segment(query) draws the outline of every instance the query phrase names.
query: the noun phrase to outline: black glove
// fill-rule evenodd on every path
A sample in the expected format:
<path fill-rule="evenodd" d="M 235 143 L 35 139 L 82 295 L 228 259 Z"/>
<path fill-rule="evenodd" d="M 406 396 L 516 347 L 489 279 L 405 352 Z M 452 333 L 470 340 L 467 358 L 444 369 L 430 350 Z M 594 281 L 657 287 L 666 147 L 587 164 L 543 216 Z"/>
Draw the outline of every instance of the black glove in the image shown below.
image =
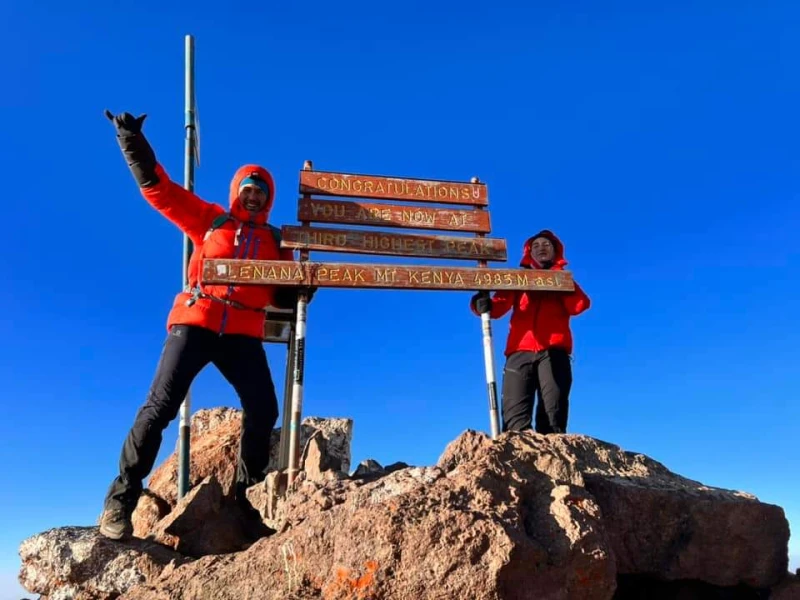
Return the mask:
<path fill-rule="evenodd" d="M 155 171 L 157 163 L 153 149 L 141 131 L 146 114 L 136 117 L 129 113 L 125 112 L 115 116 L 109 110 L 105 110 L 105 115 L 112 123 L 116 129 L 118 142 L 131 172 L 140 187 L 152 187 L 158 183 L 159 179 Z"/>
<path fill-rule="evenodd" d="M 485 313 L 490 312 L 492 306 L 492 302 L 489 293 L 485 291 L 477 292 L 471 299 L 471 304 L 475 311 L 481 314 Z"/>

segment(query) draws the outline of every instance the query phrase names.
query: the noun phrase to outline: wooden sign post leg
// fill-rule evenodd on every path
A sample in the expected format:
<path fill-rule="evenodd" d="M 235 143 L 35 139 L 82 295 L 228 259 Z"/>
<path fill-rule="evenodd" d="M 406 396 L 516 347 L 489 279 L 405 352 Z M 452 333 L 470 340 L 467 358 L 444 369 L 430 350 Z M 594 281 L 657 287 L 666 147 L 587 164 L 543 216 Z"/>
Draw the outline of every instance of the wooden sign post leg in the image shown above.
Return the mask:
<path fill-rule="evenodd" d="M 500 433 L 499 415 L 497 397 L 496 373 L 494 359 L 490 313 L 481 313 L 481 319 L 485 370 L 489 400 L 489 412 L 491 433 L 492 439 L 496 439 Z M 488 266 L 484 259 L 477 262 L 480 268 Z M 470 182 L 474 184 L 480 183 L 478 177 L 473 177 Z M 483 237 L 484 233 L 478 233 L 477 237 Z"/>

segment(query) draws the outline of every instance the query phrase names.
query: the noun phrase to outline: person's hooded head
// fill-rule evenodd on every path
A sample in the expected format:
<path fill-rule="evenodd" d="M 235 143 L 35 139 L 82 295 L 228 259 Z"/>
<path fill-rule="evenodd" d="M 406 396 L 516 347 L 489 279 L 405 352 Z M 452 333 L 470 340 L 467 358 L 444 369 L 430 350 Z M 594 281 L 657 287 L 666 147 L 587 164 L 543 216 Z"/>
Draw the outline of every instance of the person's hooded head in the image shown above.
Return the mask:
<path fill-rule="evenodd" d="M 523 267 L 537 269 L 548 269 L 561 270 L 567 263 L 564 254 L 564 246 L 558 237 L 549 230 L 544 229 L 526 240 L 523 247 L 523 255 L 519 265 Z"/>
<path fill-rule="evenodd" d="M 259 224 L 266 224 L 274 202 L 275 192 L 275 186 L 271 174 L 265 169 L 257 165 L 248 164 L 241 167 L 237 170 L 231 182 L 230 188 L 229 201 L 231 213 L 237 218 L 246 221 L 253 221 Z"/>

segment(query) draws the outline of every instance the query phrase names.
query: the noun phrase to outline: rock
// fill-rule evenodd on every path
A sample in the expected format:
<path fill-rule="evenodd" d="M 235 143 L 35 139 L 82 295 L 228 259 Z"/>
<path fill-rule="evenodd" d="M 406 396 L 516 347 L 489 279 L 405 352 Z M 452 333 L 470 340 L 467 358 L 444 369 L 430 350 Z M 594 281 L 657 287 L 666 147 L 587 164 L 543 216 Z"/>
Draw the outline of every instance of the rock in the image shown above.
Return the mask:
<path fill-rule="evenodd" d="M 384 467 L 384 471 L 387 473 L 391 473 L 403 469 L 411 467 L 407 463 L 398 461 L 398 462 L 393 463 Z"/>
<path fill-rule="evenodd" d="M 233 408 L 215 408 L 196 411 L 191 420 L 190 468 L 190 488 L 213 474 L 219 483 L 225 496 L 232 495 L 238 459 L 238 449 L 241 426 L 241 411 Z M 350 444 L 352 437 L 352 419 L 307 417 L 301 423 L 300 448 L 304 447 L 308 440 L 315 431 L 320 431 L 326 442 L 326 448 L 329 455 L 339 459 L 343 470 L 349 469 L 350 459 Z M 173 507 L 177 502 L 177 471 L 178 461 L 177 450 L 151 474 L 148 484 L 150 491 Z M 271 452 L 268 470 L 276 470 L 278 462 L 280 427 L 272 432 L 270 443 Z"/>
<path fill-rule="evenodd" d="M 121 597 L 133 600 L 191 598 L 382 599 L 458 598 L 575 600 L 748 599 L 790 599 L 797 594 L 796 578 L 788 574 L 788 525 L 782 510 L 741 492 L 712 488 L 673 473 L 650 458 L 586 436 L 507 432 L 495 440 L 470 430 L 449 444 L 434 467 L 391 466 L 392 471 L 366 460 L 360 477 L 350 479 L 337 469 L 323 469 L 328 438 L 313 438 L 306 447 L 304 470 L 287 490 L 285 474 L 274 472 L 247 492 L 261 519 L 278 533 L 251 543 L 254 523 L 239 522 L 221 483 L 211 474 L 155 527 L 164 542 L 193 554 L 219 553 L 189 562 L 161 562 L 136 576 Z M 63 560 L 53 554 L 47 564 L 50 600 L 74 594 L 76 576 L 62 577 Z M 105 540 L 107 547 L 123 555 L 131 547 Z M 67 563 L 73 550 L 67 542 L 59 552 Z M 37 581 L 35 568 L 28 568 L 28 580 Z M 97 568 L 81 580 L 99 577 Z M 249 538 L 238 550 L 239 534 Z M 111 565 L 116 558 L 108 555 L 104 562 Z"/>
<path fill-rule="evenodd" d="M 770 600 L 800 600 L 800 575 L 797 574 L 793 575 L 787 575 L 778 585 L 773 588 L 769 597 Z"/>
<path fill-rule="evenodd" d="M 144 539 L 152 532 L 158 522 L 169 514 L 171 508 L 168 502 L 158 496 L 149 489 L 145 489 L 132 516 L 133 529 L 133 536 Z"/>
<path fill-rule="evenodd" d="M 279 504 L 287 527 L 282 534 L 260 540 L 247 550 L 219 561 L 205 558 L 158 581 L 158 586 L 144 585 L 124 597 L 138 600 L 173 597 L 191 597 L 199 592 L 221 600 L 246 597 L 325 598 L 471 598 L 494 599 L 551 598 L 609 599 L 614 595 L 616 570 L 597 505 L 585 489 L 575 485 L 555 484 L 549 476 L 535 469 L 532 452 L 510 442 L 495 446 L 487 439 L 480 452 L 448 473 L 437 467 L 401 469 L 375 481 L 349 480 L 321 483 L 304 480 Z"/>
<path fill-rule="evenodd" d="M 364 479 L 380 477 L 387 474 L 386 470 L 376 461 L 372 459 L 366 459 L 360 463 L 351 477 L 354 479 Z"/>
<path fill-rule="evenodd" d="M 323 436 L 321 431 L 316 430 L 309 439 L 306 445 L 301 464 L 301 468 L 306 474 L 306 478 L 313 481 L 324 481 L 326 478 L 325 472 L 329 471 L 341 472 L 341 458 L 331 455 L 328 451 L 328 442 Z"/>
<path fill-rule="evenodd" d="M 212 475 L 193 488 L 178 504 L 169 515 L 158 523 L 153 533 L 154 540 L 172 548 L 184 555 L 195 557 L 233 552 L 243 549 L 252 539 L 248 532 L 242 514 L 231 500 L 224 498 L 220 484 Z"/>
<path fill-rule="evenodd" d="M 156 543 L 134 539 L 127 542 L 116 542 L 100 536 L 96 527 L 65 527 L 50 530 L 27 539 L 21 545 L 19 553 L 22 560 L 19 581 L 29 592 L 40 594 L 51 600 L 65 599 L 80 600 L 103 600 L 115 598 L 142 582 L 155 580 L 169 565 L 173 567 L 187 563 L 188 559 Z"/>

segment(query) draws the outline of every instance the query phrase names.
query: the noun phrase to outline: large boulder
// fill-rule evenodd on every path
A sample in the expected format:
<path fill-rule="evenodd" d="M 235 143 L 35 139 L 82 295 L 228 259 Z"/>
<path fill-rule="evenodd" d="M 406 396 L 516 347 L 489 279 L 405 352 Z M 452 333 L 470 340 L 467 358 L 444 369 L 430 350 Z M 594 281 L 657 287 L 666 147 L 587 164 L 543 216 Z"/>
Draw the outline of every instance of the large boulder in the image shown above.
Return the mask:
<path fill-rule="evenodd" d="M 324 457 L 326 444 L 316 437 L 303 453 L 307 468 L 290 486 L 275 473 L 247 493 L 277 533 L 236 547 L 250 531 L 236 530 L 222 486 L 212 474 L 157 523 L 155 537 L 179 551 L 141 566 L 119 597 L 134 600 L 182 598 L 391 599 L 448 598 L 581 600 L 767 598 L 772 588 L 776 598 L 793 598 L 798 586 L 787 574 L 789 529 L 782 510 L 745 493 L 709 487 L 673 473 L 657 461 L 586 436 L 507 433 L 494 440 L 470 430 L 449 444 L 435 466 L 382 468 L 360 477 L 348 477 Z M 35 585 L 57 595 L 65 568 L 55 554 L 47 561 L 33 561 L 26 549 L 21 582 L 51 581 L 49 586 Z M 97 578 L 102 568 L 96 565 L 88 578 L 66 577 L 64 590 L 73 590 L 73 581 Z M 129 546 L 108 542 L 105 546 L 131 559 Z M 110 565 L 119 558 L 111 551 L 101 558 Z M 190 562 L 182 554 L 212 554 Z M 182 559 L 164 569 L 168 556 Z M 152 505 L 149 513 L 157 515 L 161 508 Z M 64 557 L 74 551 L 65 543 Z M 96 595 L 93 600 L 116 597 Z"/>
<path fill-rule="evenodd" d="M 191 422 L 190 461 L 190 487 L 194 487 L 212 475 L 220 485 L 223 497 L 231 497 L 235 480 L 241 424 L 241 411 L 233 408 L 200 409 L 193 416 Z M 178 455 L 177 450 L 154 470 L 148 482 L 148 487 L 139 502 L 133 516 L 134 530 L 137 536 L 145 537 L 153 532 L 159 520 L 165 517 L 177 505 Z M 344 472 L 349 468 L 352 433 L 352 419 L 307 417 L 301 423 L 300 448 L 304 448 L 311 437 L 316 434 L 323 438 L 329 462 L 336 462 Z M 269 471 L 277 470 L 281 429 L 277 428 L 271 434 Z"/>
<path fill-rule="evenodd" d="M 156 543 L 137 539 L 122 543 L 109 540 L 99 535 L 95 527 L 66 527 L 50 530 L 33 536 L 22 543 L 19 552 L 22 562 L 19 580 L 23 587 L 33 593 L 41 594 L 49 600 L 103 600 L 115 598 L 139 584 L 156 579 L 166 569 L 171 569 L 188 562 L 187 558 Z"/>

